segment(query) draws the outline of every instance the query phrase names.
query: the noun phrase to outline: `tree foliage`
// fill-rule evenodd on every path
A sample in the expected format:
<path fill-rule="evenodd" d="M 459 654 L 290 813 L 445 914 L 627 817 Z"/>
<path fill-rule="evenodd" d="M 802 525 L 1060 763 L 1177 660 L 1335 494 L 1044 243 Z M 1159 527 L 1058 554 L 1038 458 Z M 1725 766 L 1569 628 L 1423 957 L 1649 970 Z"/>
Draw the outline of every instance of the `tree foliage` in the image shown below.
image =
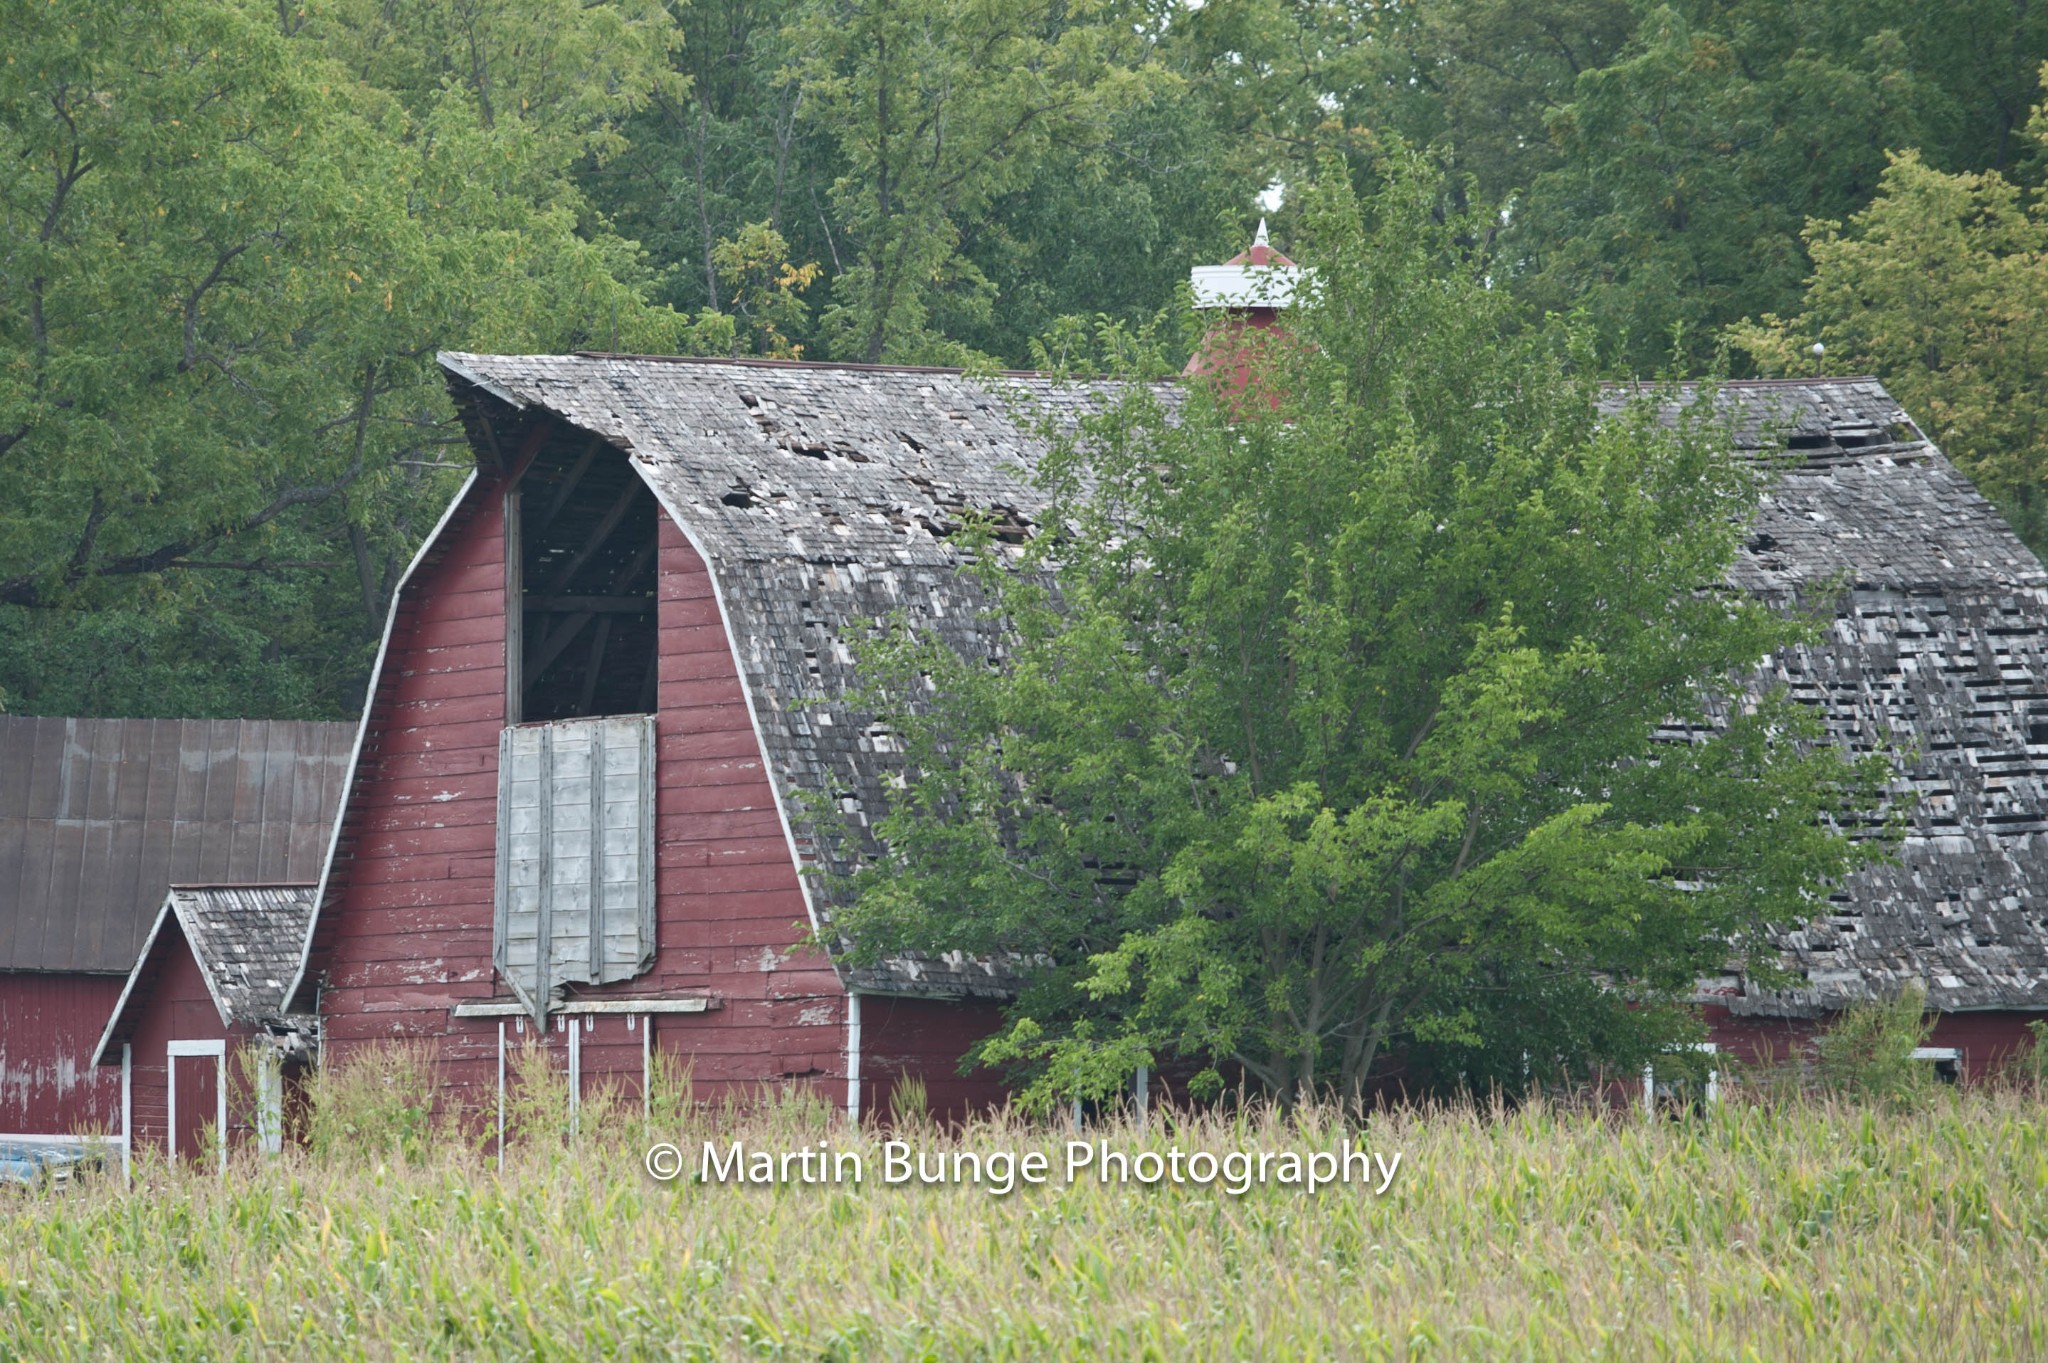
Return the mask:
<path fill-rule="evenodd" d="M 808 5 L 796 23 L 797 75 L 809 95 L 809 115 L 832 131 L 843 162 L 831 195 L 852 239 L 853 254 L 834 282 L 834 303 L 820 319 L 834 355 L 864 361 L 953 359 L 960 352 L 946 343 L 943 325 L 949 311 L 968 321 L 986 320 L 995 298 L 993 283 L 959 251 L 963 223 L 984 214 L 996 195 L 1029 182 L 1037 162 L 1052 152 L 1088 151 L 1108 140 L 1114 115 L 1159 91 L 1161 72 L 1143 59 L 1144 44 L 1124 4 L 1071 5 L 1058 0 L 836 0 Z"/>
<path fill-rule="evenodd" d="M 1908 152 L 1893 159 L 1871 204 L 1847 224 L 1817 220 L 1806 234 L 1814 265 L 1801 312 L 1787 319 L 1768 313 L 1758 322 L 1733 328 L 1730 335 L 1766 374 L 1812 373 L 1811 343 L 1823 343 L 1831 372 L 1874 372 L 2037 551 L 2048 552 L 2048 429 L 2036 397 L 2048 383 L 2048 207 L 1995 171 L 1946 175 Z M 2036 119 L 2035 136 L 2048 138 L 2048 121 Z"/>
<path fill-rule="evenodd" d="M 1259 362 L 1267 403 L 1197 388 L 1176 404 L 1151 385 L 1124 383 L 1045 468 L 1059 499 L 1028 566 L 1058 574 L 985 567 L 992 614 L 1013 626 L 1016 644 L 1000 670 L 898 629 L 868 650 L 875 708 L 907 737 L 913 774 L 878 829 L 892 855 L 860 875 L 844 925 L 870 954 L 901 948 L 1015 952 L 1043 963 L 984 1059 L 1022 1062 L 1036 1098 L 1115 1091 L 1136 1065 L 1168 1059 L 1238 1071 L 1277 1095 L 1359 1094 L 1398 1050 L 1411 1084 L 1477 1082 L 1632 1064 L 1684 1033 L 1682 998 L 1770 924 L 1803 917 L 1816 891 L 1862 855 L 1832 820 L 1844 807 L 1874 808 L 1882 761 L 1848 762 L 1787 702 L 1719 708 L 1766 653 L 1800 638 L 1808 626 L 1719 587 L 1769 470 L 1730 458 L 1706 396 L 1674 431 L 1639 405 L 1600 420 L 1582 351 L 1530 328 L 1460 246 L 1469 225 L 1440 217 L 1441 185 L 1418 161 L 1398 160 L 1388 187 L 1361 206 L 1333 161 L 1304 209 L 1302 253 L 1317 272 L 1312 300 Z"/>
<path fill-rule="evenodd" d="M 1852 245 L 1896 154 L 1944 177 L 1992 174 L 2026 200 L 2045 164 L 2024 127 L 2048 50 L 2048 8 L 1985 0 L 1934 6 L 1895 0 L 1437 0 L 1418 6 L 1335 0 L 1042 0 L 1017 6 L 900 0 L 185 0 L 132 8 L 3 0 L 12 60 L 0 73 L 7 243 L 0 278 L 0 691 L 28 710 L 334 715 L 350 710 L 391 584 L 448 495 L 459 453 L 430 356 L 437 347 L 636 349 L 1026 365 L 1042 342 L 1152 317 L 1194 267 L 1234 255 L 1263 211 L 1283 246 L 1297 235 L 1318 156 L 1336 152 L 1368 191 L 1409 144 L 1449 167 L 1441 202 L 1534 326 L 1548 313 L 1582 315 L 1609 375 L 1708 367 L 1730 324 L 1819 313 L 1825 265 L 1808 222 L 1841 222 Z M 1964 367 L 1844 342 L 1927 419 L 2038 545 L 2019 320 L 1982 318 L 2001 338 Z M 1967 258 L 2020 259 L 1984 219 L 1957 228 Z"/>
<path fill-rule="evenodd" d="M 594 227 L 560 157 L 552 175 L 536 145 L 493 124 L 481 93 L 454 84 L 413 100 L 360 83 L 266 6 L 179 0 L 141 7 L 36 3 L 9 9 L 10 58 L 0 70 L 0 124 L 7 141 L 0 313 L 0 687 L 39 709 L 336 713 L 350 706 L 397 573 L 453 488 L 462 445 L 431 357 L 437 348 L 562 349 L 602 336 L 665 349 L 674 327 L 642 304 L 634 249 Z"/>

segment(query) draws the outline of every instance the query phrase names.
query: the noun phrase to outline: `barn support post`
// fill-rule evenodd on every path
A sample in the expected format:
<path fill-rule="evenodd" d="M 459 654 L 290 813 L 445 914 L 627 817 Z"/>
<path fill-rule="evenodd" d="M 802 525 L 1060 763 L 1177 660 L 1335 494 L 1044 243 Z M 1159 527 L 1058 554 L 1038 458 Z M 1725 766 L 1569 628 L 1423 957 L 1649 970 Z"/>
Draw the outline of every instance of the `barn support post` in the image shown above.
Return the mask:
<path fill-rule="evenodd" d="M 861 1056 L 862 1034 L 861 994 L 849 990 L 847 1008 L 846 1113 L 849 1125 L 858 1126 L 861 1114 Z"/>
<path fill-rule="evenodd" d="M 643 1127 L 651 1121 L 652 1085 L 652 1034 L 654 1026 L 654 1017 L 650 1014 L 638 1017 L 641 1032 L 642 1066 Z M 628 1014 L 629 1031 L 635 1024 L 635 1015 Z"/>
<path fill-rule="evenodd" d="M 123 1042 L 122 1050 L 120 1083 L 122 1164 L 124 1186 L 132 1188 L 132 1155 L 133 1135 L 132 1112 L 132 1044 Z"/>
<path fill-rule="evenodd" d="M 229 1068 L 227 1064 L 224 1042 L 215 1055 L 216 1125 L 216 1143 L 218 1151 L 220 1176 L 224 1182 L 227 1171 L 228 1141 L 228 1125 L 227 1092 L 229 1084 Z"/>
<path fill-rule="evenodd" d="M 506 1041 L 505 1022 L 501 1017 L 497 1025 L 497 1059 L 496 1068 L 497 1090 L 496 1133 L 496 1161 L 499 1172 L 503 1171 L 504 1157 L 506 1107 L 505 1078 L 506 1073 L 505 1050 Z"/>
<path fill-rule="evenodd" d="M 283 1073 L 279 1057 L 266 1048 L 257 1058 L 254 1077 L 257 1085 L 256 1115 L 260 1148 L 266 1155 L 280 1155 L 282 1151 L 283 1113 Z"/>
<path fill-rule="evenodd" d="M 518 725 L 523 719 L 523 669 L 521 665 L 525 646 L 523 596 L 523 551 L 521 539 L 521 493 L 516 486 L 505 492 L 502 500 L 505 615 L 505 725 Z"/>
<path fill-rule="evenodd" d="M 567 1022 L 568 1050 L 568 1108 L 571 1137 L 580 1133 L 581 1049 L 581 1028 L 578 1018 L 568 1017 Z"/>
<path fill-rule="evenodd" d="M 1134 1104 L 1139 1125 L 1142 1130 L 1146 1122 L 1149 1108 L 1149 1069 L 1145 1066 L 1141 1066 L 1136 1069 L 1133 1085 Z"/>

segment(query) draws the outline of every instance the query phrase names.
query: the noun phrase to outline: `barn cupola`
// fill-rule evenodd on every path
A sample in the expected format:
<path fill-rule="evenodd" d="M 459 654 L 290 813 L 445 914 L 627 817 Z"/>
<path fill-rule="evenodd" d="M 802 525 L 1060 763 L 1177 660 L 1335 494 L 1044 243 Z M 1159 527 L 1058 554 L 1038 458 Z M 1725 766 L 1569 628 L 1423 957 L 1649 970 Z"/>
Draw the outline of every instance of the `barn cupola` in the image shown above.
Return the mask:
<path fill-rule="evenodd" d="M 1220 265 L 1195 267 L 1190 273 L 1194 307 L 1212 315 L 1206 334 L 1183 372 L 1187 377 L 1212 376 L 1229 394 L 1241 393 L 1248 382 L 1251 356 L 1259 343 L 1259 333 L 1278 334 L 1280 312 L 1292 304 L 1304 271 L 1269 243 L 1266 221 L 1261 219 L 1251 248 Z"/>

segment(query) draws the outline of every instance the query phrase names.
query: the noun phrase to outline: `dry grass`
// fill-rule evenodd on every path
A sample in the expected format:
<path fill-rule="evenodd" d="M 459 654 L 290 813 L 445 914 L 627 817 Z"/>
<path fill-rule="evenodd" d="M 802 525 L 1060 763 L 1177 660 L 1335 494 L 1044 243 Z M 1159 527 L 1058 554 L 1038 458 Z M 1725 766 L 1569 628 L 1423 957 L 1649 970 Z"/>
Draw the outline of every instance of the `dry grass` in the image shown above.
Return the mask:
<path fill-rule="evenodd" d="M 503 1172 L 472 1143 L 446 1142 L 414 1158 L 402 1131 L 384 1153 L 242 1157 L 226 1179 L 144 1164 L 132 1193 L 107 1185 L 0 1205 L 0 1357 L 856 1358 L 2033 1359 L 2048 1355 L 2048 1106 L 2018 1091 L 1935 1097 L 1906 1111 L 1806 1101 L 1775 1108 L 1729 1104 L 1701 1117 L 1656 1120 L 1536 1107 L 1513 1113 L 1444 1109 L 1376 1117 L 1365 1143 L 1405 1157 L 1392 1192 L 1259 1190 L 1237 1199 L 1209 1189 L 1050 1185 L 998 1197 L 970 1188 L 880 1188 L 873 1142 L 865 1187 L 775 1189 L 655 1184 L 641 1171 L 638 1103 L 514 1148 Z M 768 1147 L 855 1143 L 826 1111 L 797 1102 L 745 1114 L 700 1112 L 679 1074 L 658 1134 L 692 1151 L 711 1132 Z M 1300 1131 L 1272 1117 L 1154 1118 L 1144 1127 L 1092 1131 L 1127 1149 L 1328 1147 L 1328 1116 L 1312 1113 Z M 912 1136 L 922 1148 L 1059 1149 L 1067 1131 L 997 1121 L 948 1136 L 920 1119 Z M 537 1105 L 520 1115 L 531 1134 L 546 1116 Z"/>

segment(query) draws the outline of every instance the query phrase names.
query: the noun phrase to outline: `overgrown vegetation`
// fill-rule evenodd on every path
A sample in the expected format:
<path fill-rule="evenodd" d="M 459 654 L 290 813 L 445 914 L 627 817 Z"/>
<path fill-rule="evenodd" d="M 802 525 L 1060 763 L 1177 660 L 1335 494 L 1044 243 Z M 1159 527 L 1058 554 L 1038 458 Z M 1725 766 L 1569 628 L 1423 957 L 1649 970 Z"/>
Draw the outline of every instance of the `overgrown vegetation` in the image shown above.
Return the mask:
<path fill-rule="evenodd" d="M 1768 1107 L 1741 1096 L 1685 1116 L 1643 1119 L 1635 1108 L 1445 1105 L 1376 1114 L 1357 1132 L 1329 1108 L 1169 1111 L 1093 1124 L 1083 1135 L 1126 1151 L 1327 1149 L 1340 1138 L 1403 1160 L 1388 1193 L 1259 1187 L 1238 1198 L 1210 1188 L 1054 1183 L 998 1196 L 972 1186 L 879 1186 L 879 1131 L 851 1134 L 829 1109 L 797 1093 L 743 1110 L 703 1110 L 676 1087 L 650 1123 L 635 1102 L 584 1107 L 579 1130 L 533 1107 L 502 1168 L 471 1138 L 404 1139 L 405 1119 L 364 1120 L 362 1104 L 389 1112 L 405 1055 L 393 1052 L 327 1093 L 357 1098 L 356 1134 L 270 1160 L 239 1152 L 227 1176 L 141 1161 L 132 1193 L 112 1177 L 0 1204 L 0 1358 L 729 1357 L 1576 1359 L 2031 1358 L 2048 1351 L 2048 1135 L 2038 1092 L 1984 1088 L 1899 1108 L 1816 1097 Z M 694 1171 L 701 1140 L 769 1149 L 859 1148 L 870 1175 L 862 1186 L 765 1188 L 653 1183 L 640 1165 L 649 1138 L 676 1141 Z M 1069 1128 L 1000 1117 L 952 1131 L 914 1117 L 901 1133 L 925 1152 L 1049 1150 L 1057 1168 Z"/>
<path fill-rule="evenodd" d="M 307 1078 L 305 1097 L 307 1108 L 306 1143 L 315 1156 L 325 1158 L 395 1156 L 417 1158 L 424 1155 L 433 1141 L 433 1106 L 438 1086 L 438 1053 L 424 1043 L 396 1043 L 365 1050 L 353 1064 L 317 1067 Z"/>
<path fill-rule="evenodd" d="M 1688 1001 L 1700 977 L 1810 910 L 1814 895 L 1881 847 L 1863 820 L 1881 805 L 1887 759 L 1823 745 L 1811 711 L 1769 692 L 1739 707 L 1759 659 L 1808 637 L 1809 623 L 1710 584 L 1724 580 L 1771 469 L 1729 457 L 1709 388 L 1669 427 L 1646 404 L 1602 415 L 1582 330 L 1536 328 L 1460 248 L 1473 223 L 1440 219 L 1441 177 L 1418 157 L 1391 168 L 1385 190 L 1361 200 L 1332 156 L 1303 216 L 1305 279 L 1286 333 L 1244 343 L 1255 387 L 1243 395 L 1197 383 L 1164 402 L 1141 366 L 1040 463 L 1053 503 L 1021 562 L 991 541 L 981 563 L 989 627 L 1013 631 L 999 669 L 918 628 L 887 631 L 859 646 L 867 707 L 906 744 L 906 785 L 876 829 L 892 855 L 862 867 L 835 922 L 868 957 L 899 950 L 1015 953 L 1039 963 L 980 1060 L 1013 1067 L 1034 1106 L 1117 1093 L 1139 1066 L 1185 1066 L 1213 1087 L 1241 1076 L 1281 1099 L 1362 1095 L 1390 1072 L 1411 1092 L 1586 1079 L 1601 1066 L 1627 1072 L 1699 1031 Z"/>
<path fill-rule="evenodd" d="M 1837 1015 L 1816 1042 L 1816 1074 L 1823 1087 L 1839 1096 L 1879 1104 L 1902 1104 L 1923 1099 L 1940 1081 L 1932 1064 L 1913 1059 L 1914 1050 L 1925 1045 L 1934 1028 L 1935 1018 L 1927 1012 L 1925 990 L 1909 987 L 1888 1000 L 1852 1005 Z"/>

